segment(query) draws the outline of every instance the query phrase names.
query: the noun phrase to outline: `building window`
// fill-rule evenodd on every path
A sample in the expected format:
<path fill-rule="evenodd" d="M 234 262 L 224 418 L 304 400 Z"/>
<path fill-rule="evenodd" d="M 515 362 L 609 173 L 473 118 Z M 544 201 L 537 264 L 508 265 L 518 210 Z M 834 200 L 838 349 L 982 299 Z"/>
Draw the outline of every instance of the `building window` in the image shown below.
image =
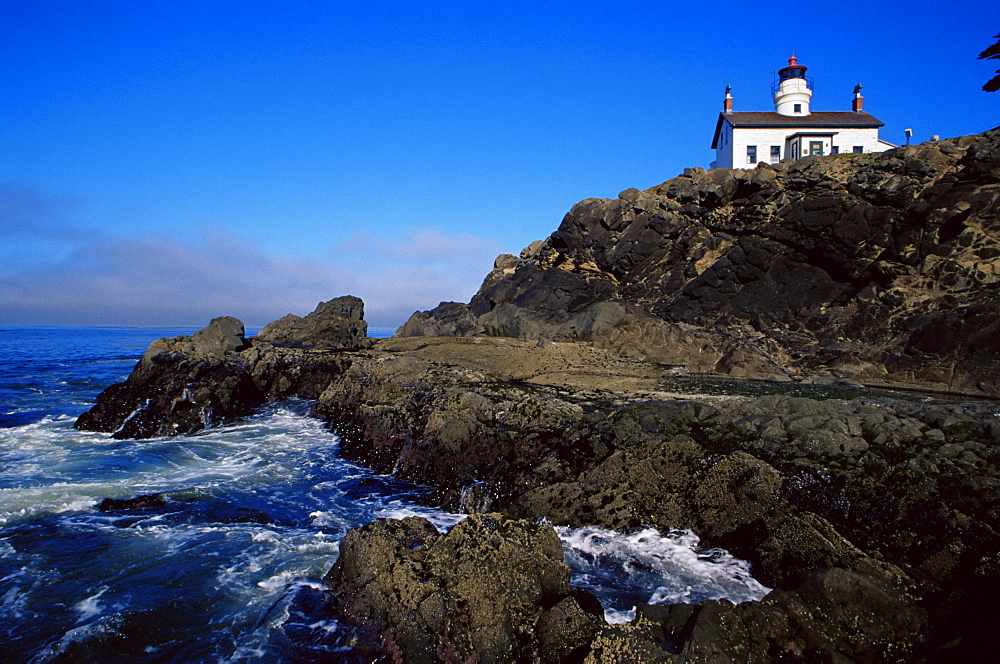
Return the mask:
<path fill-rule="evenodd" d="M 809 146 L 809 155 L 823 155 L 823 141 L 810 141 Z"/>
<path fill-rule="evenodd" d="M 794 104 L 793 107 L 793 112 L 796 113 L 800 113 L 802 112 L 802 108 L 801 104 Z"/>
<path fill-rule="evenodd" d="M 863 152 L 863 146 L 853 146 L 853 153 L 858 154 L 864 153 Z"/>
<path fill-rule="evenodd" d="M 751 146 L 747 146 L 747 164 L 753 164 L 757 163 L 757 149 L 755 145 Z"/>
<path fill-rule="evenodd" d="M 770 146 L 770 159 L 771 163 L 777 163 L 780 159 L 780 146 Z"/>
<path fill-rule="evenodd" d="M 835 145 L 831 147 L 831 154 L 835 155 L 840 153 L 839 152 L 839 146 Z"/>

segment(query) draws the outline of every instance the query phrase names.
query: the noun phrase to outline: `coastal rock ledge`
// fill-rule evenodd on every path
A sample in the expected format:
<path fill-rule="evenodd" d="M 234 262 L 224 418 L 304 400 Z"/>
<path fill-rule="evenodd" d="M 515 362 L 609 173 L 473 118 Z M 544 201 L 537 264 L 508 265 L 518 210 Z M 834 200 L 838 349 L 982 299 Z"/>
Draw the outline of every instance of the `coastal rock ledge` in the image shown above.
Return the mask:
<path fill-rule="evenodd" d="M 1000 614 L 1000 418 L 994 397 L 1000 390 L 1000 129 L 982 134 L 868 155 L 817 157 L 744 171 L 693 170 L 648 191 L 628 190 L 616 201 L 591 199 L 575 206 L 556 233 L 514 257 L 501 257 L 473 300 L 418 313 L 391 339 L 367 340 L 361 300 L 338 297 L 304 318 L 285 317 L 248 339 L 239 320 L 220 317 L 199 333 L 154 342 L 125 383 L 107 388 L 76 426 L 127 438 L 184 434 L 248 413 L 270 400 L 298 397 L 314 400 L 312 411 L 340 436 L 341 455 L 378 471 L 435 487 L 434 504 L 472 515 L 445 535 L 423 520 L 379 521 L 349 533 L 328 577 L 329 604 L 343 624 L 353 626 L 357 650 L 386 661 L 745 662 L 992 662 L 1000 648 L 994 617 Z M 693 530 L 707 547 L 720 546 L 751 563 L 754 577 L 774 590 L 761 601 L 640 606 L 630 625 L 606 625 L 592 597 L 569 586 L 554 534 L 544 519 L 560 525 Z M 864 389 L 860 384 L 950 391 L 948 399 Z"/>
<path fill-rule="evenodd" d="M 1000 647 L 988 617 L 1000 609 L 1000 427 L 994 402 L 945 402 L 832 386 L 795 387 L 813 398 L 779 395 L 750 396 L 761 384 L 681 382 L 666 367 L 630 359 L 611 351 L 574 343 L 539 344 L 504 338 L 403 337 L 381 340 L 325 389 L 312 410 L 341 436 L 341 454 L 376 470 L 437 487 L 436 504 L 467 513 L 503 513 L 533 523 L 540 519 L 571 526 L 596 525 L 619 530 L 690 528 L 709 546 L 720 546 L 751 562 L 754 577 L 774 590 L 760 602 L 638 607 L 638 620 L 624 627 L 601 624 L 587 644 L 577 640 L 588 621 L 573 609 L 568 661 L 869 662 L 972 661 Z M 328 580 L 349 599 L 332 602 L 343 617 L 367 634 L 393 633 L 419 618 L 350 603 L 350 587 L 404 583 L 391 566 L 375 581 L 346 562 Z M 376 540 L 399 555 L 412 548 L 408 527 L 379 526 Z M 393 635 L 375 646 L 408 662 L 424 656 L 404 646 L 412 641 Z M 507 642 L 542 643 L 540 613 Z M 465 604 L 441 597 L 442 604 L 453 608 L 441 625 L 465 624 Z M 722 388 L 730 394 L 697 393 L 698 386 Z M 380 595 L 398 600 L 404 594 L 379 590 Z M 475 548 L 456 557 L 481 555 Z"/>
<path fill-rule="evenodd" d="M 263 403 L 293 397 L 316 399 L 333 376 L 341 374 L 352 362 L 343 352 L 367 347 L 367 326 L 363 317 L 363 302 L 357 297 L 345 296 L 320 304 L 315 311 L 303 318 L 291 315 L 269 324 L 255 337 L 246 339 L 244 324 L 234 317 L 215 318 L 207 327 L 193 334 L 161 339 L 152 343 L 125 382 L 109 387 L 99 395 L 96 405 L 77 420 L 76 428 L 111 433 L 115 438 L 130 439 L 193 433 L 213 425 L 251 413 Z"/>

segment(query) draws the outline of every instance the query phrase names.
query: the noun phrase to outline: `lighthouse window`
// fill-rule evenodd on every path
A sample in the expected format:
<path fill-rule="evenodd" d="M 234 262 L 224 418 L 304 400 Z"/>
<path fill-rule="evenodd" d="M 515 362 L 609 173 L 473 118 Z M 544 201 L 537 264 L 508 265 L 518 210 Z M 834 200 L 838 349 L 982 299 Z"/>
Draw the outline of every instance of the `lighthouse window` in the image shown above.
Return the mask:
<path fill-rule="evenodd" d="M 752 164 L 757 163 L 757 150 L 756 146 L 747 146 L 747 163 Z"/>
<path fill-rule="evenodd" d="M 802 109 L 800 104 L 794 104 L 793 108 L 793 112 L 796 113 L 801 113 Z"/>
<path fill-rule="evenodd" d="M 863 153 L 863 146 L 853 146 L 853 153 L 859 154 Z"/>
<path fill-rule="evenodd" d="M 810 146 L 809 151 L 811 155 L 823 155 L 823 145 L 822 141 L 810 141 Z"/>
<path fill-rule="evenodd" d="M 770 159 L 771 163 L 777 163 L 780 159 L 780 146 L 770 146 Z"/>

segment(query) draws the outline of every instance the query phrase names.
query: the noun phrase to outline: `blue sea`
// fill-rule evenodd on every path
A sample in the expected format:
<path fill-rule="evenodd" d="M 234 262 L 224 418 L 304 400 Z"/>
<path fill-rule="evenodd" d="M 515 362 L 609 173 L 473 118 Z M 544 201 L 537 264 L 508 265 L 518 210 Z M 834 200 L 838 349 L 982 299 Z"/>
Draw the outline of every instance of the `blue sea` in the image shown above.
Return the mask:
<path fill-rule="evenodd" d="M 278 403 L 251 417 L 191 436 L 125 442 L 72 427 L 102 389 L 125 378 L 148 345 L 157 338 L 192 333 L 193 329 L 0 327 L 0 599 L 0 662 L 272 662 L 354 661 L 349 632 L 326 611 L 323 578 L 338 556 L 338 543 L 348 530 L 380 517 L 425 516 L 444 532 L 463 517 L 428 506 L 429 490 L 369 471 L 339 457 L 337 437 L 310 415 L 308 401 Z M 692 602 L 723 596 L 739 602 L 762 597 L 768 590 L 753 579 L 747 564 L 718 549 L 702 550 L 690 531 L 619 533 L 603 529 L 558 527 L 575 584 L 596 592 L 611 623 L 628 622 L 638 602 Z M 101 512 L 96 508 L 104 498 L 125 498 L 154 493 L 163 495 L 163 505 L 130 512 Z"/>

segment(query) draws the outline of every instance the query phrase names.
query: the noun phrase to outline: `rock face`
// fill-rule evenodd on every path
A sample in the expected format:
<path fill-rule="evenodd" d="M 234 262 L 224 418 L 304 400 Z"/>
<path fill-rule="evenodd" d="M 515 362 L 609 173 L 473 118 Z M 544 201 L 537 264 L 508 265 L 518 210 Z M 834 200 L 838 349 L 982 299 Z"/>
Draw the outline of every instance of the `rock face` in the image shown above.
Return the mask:
<path fill-rule="evenodd" d="M 683 365 L 692 373 L 711 372 L 743 377 L 789 379 L 820 372 L 859 382 L 988 395 L 1000 394 L 1000 267 L 1000 129 L 985 134 L 899 148 L 879 154 L 814 157 L 747 170 L 695 169 L 648 191 L 625 190 L 617 200 L 588 199 L 573 207 L 554 234 L 524 250 L 520 257 L 504 255 L 464 310 L 450 303 L 428 312 L 417 312 L 397 335 L 478 334 L 534 339 L 587 341 L 659 362 Z"/>
<path fill-rule="evenodd" d="M 115 438 L 142 438 L 191 433 L 232 418 L 249 414 L 266 401 L 296 396 L 316 399 L 332 378 L 343 372 L 351 363 L 342 351 L 362 347 L 366 342 L 362 303 L 358 298 L 344 297 L 320 304 L 315 311 L 304 318 L 288 316 L 267 326 L 257 338 L 246 340 L 243 322 L 231 317 L 214 318 L 207 327 L 190 336 L 186 335 L 154 341 L 124 383 L 113 385 L 99 395 L 96 405 L 77 419 L 76 428 L 112 433 Z"/>
<path fill-rule="evenodd" d="M 515 256 L 502 256 L 470 304 L 448 303 L 415 315 L 392 339 L 364 342 L 360 300 L 340 298 L 304 318 L 286 317 L 247 341 L 237 320 L 220 318 L 196 335 L 155 341 L 126 383 L 109 388 L 77 425 L 125 438 L 190 432 L 287 395 L 317 399 L 313 411 L 340 435 L 342 455 L 380 471 L 434 486 L 439 505 L 474 514 L 445 537 L 423 520 L 381 521 L 349 534 L 329 581 L 337 614 L 360 630 L 357 645 L 391 661 L 804 662 L 990 661 L 1000 646 L 991 617 L 1000 614 L 1000 426 L 995 402 L 922 401 L 856 390 L 857 383 L 906 385 L 983 396 L 998 392 L 998 361 L 1000 137 L 1000 131 L 868 155 L 814 158 L 743 171 L 695 170 L 646 192 L 627 190 L 615 201 L 591 199 L 574 206 L 556 233 Z M 602 624 L 590 599 L 569 589 L 550 529 L 534 525 L 541 518 L 573 526 L 692 528 L 708 546 L 722 546 L 752 563 L 755 578 L 776 589 L 761 602 L 639 607 L 637 621 L 617 628 Z M 769 379 L 810 397 L 750 394 L 759 384 L 738 387 L 682 378 L 696 372 Z"/>

